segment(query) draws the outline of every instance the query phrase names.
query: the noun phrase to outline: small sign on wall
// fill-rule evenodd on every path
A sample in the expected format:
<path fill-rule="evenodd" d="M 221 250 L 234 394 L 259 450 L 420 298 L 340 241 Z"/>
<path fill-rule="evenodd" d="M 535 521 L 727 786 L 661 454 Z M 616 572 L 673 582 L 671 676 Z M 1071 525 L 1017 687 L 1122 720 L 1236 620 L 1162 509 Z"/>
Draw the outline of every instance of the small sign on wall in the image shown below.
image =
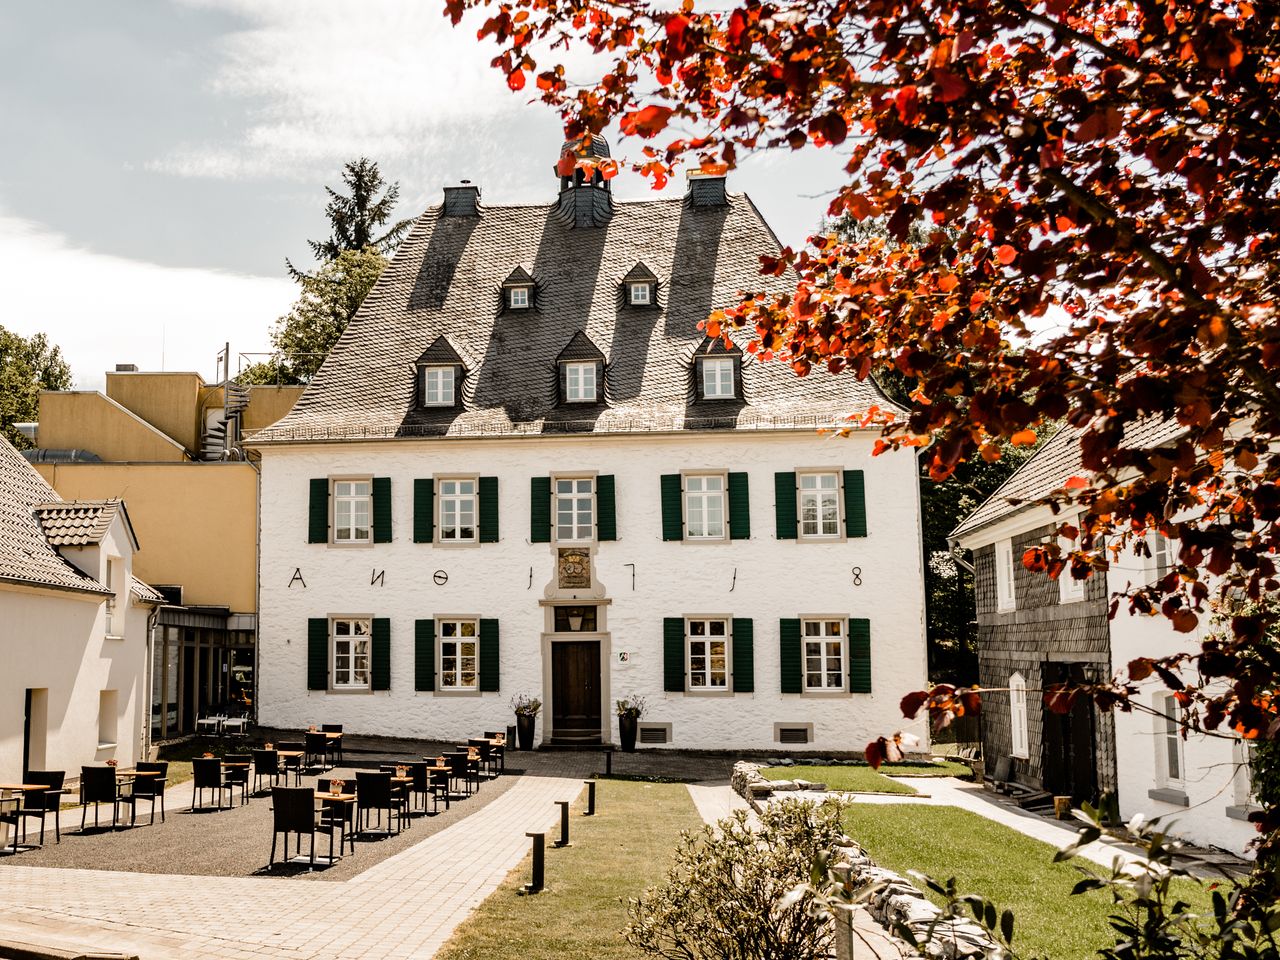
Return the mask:
<path fill-rule="evenodd" d="M 630 653 L 626 651 L 619 651 L 617 654 L 618 662 L 623 663 L 628 663 L 630 660 Z"/>

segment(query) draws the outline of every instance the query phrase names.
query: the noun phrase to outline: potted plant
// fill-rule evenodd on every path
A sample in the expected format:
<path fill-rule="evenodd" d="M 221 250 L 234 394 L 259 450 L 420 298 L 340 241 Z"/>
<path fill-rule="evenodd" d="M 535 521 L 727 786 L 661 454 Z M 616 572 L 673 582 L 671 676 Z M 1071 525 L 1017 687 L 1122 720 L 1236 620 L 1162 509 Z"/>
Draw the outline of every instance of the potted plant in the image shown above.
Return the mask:
<path fill-rule="evenodd" d="M 511 704 L 516 716 L 516 721 L 519 750 L 532 751 L 536 718 L 542 706 L 540 699 L 522 694 L 512 698 Z"/>
<path fill-rule="evenodd" d="M 621 748 L 624 752 L 634 752 L 639 718 L 643 715 L 646 704 L 645 699 L 641 696 L 633 695 L 616 701 L 615 706 L 618 723 Z"/>

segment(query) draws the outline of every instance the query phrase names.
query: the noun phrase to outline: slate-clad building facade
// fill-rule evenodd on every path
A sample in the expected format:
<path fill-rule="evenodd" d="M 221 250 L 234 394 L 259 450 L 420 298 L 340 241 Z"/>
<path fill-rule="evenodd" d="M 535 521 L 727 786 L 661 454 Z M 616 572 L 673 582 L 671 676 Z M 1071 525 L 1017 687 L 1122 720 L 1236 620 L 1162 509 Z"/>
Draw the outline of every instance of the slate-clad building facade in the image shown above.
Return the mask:
<path fill-rule="evenodd" d="M 543 742 L 597 743 L 615 740 L 614 699 L 646 696 L 641 743 L 698 748 L 794 746 L 848 750 L 901 726 L 895 704 L 926 677 L 916 469 L 910 452 L 871 457 L 876 431 L 855 429 L 847 439 L 818 434 L 888 400 L 854 376 L 815 372 L 807 378 L 698 331 L 699 321 L 746 290 L 779 291 L 781 280 L 759 276 L 759 257 L 779 250 L 776 239 L 747 196 L 727 194 L 723 178 L 695 178 L 684 198 L 619 202 L 602 176 L 562 177 L 552 203 L 489 207 L 470 183 L 446 189 L 443 203 L 424 212 L 290 416 L 251 439 L 263 460 L 259 722 L 282 726 L 337 721 L 358 732 L 451 738 L 509 723 L 511 697 L 524 693 L 544 701 L 538 736 Z M 608 156 L 599 137 L 583 151 L 588 156 Z"/>

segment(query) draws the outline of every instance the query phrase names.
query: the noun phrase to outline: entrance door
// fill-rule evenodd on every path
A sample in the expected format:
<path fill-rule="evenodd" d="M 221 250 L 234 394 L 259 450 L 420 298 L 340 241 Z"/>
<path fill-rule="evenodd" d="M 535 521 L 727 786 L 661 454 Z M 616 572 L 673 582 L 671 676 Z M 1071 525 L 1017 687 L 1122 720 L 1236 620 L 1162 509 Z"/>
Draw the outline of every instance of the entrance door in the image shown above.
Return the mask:
<path fill-rule="evenodd" d="M 1072 797 L 1073 803 L 1096 802 L 1098 790 L 1096 754 L 1094 708 L 1089 698 L 1082 696 L 1077 698 L 1070 713 L 1063 715 L 1051 711 L 1047 706 L 1043 708 L 1044 742 L 1043 768 L 1045 789 L 1054 794 Z M 1084 664 L 1047 663 L 1042 666 L 1045 685 L 1067 682 L 1076 684 L 1085 682 Z"/>
<path fill-rule="evenodd" d="M 601 737 L 600 681 L 600 645 L 598 641 L 556 641 L 552 645 L 552 739 L 581 743 L 599 743 Z"/>

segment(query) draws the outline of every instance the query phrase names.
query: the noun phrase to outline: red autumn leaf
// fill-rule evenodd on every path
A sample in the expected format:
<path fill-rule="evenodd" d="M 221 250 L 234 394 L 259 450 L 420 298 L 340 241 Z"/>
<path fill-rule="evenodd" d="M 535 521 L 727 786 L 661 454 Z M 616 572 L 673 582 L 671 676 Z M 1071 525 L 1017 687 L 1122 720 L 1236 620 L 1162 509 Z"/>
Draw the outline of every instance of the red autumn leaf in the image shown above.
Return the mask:
<path fill-rule="evenodd" d="M 1037 436 L 1034 430 L 1028 429 L 1024 429 L 1013 434 L 1010 438 L 1010 442 L 1015 446 L 1027 446 L 1034 445 L 1037 440 Z"/>
<path fill-rule="evenodd" d="M 1151 659 L 1141 657 L 1130 661 L 1127 666 L 1127 672 L 1130 679 L 1134 681 L 1139 682 L 1151 676 L 1153 669 Z"/>
<path fill-rule="evenodd" d="M 511 90 L 516 91 L 522 90 L 525 85 L 526 79 L 523 70 L 517 68 L 510 73 L 507 78 L 507 83 Z"/>
<path fill-rule="evenodd" d="M 672 108 L 659 105 L 650 105 L 639 110 L 623 115 L 620 125 L 623 133 L 627 135 L 634 135 L 647 138 L 651 138 L 665 128 L 674 112 Z"/>
<path fill-rule="evenodd" d="M 885 738 L 882 737 L 867 744 L 864 752 L 865 758 L 869 766 L 874 770 L 879 768 L 884 761 L 885 757 Z"/>
<path fill-rule="evenodd" d="M 1071 476 L 1063 485 L 1064 489 L 1073 490 L 1086 489 L 1089 485 L 1088 481 L 1084 478 L 1079 476 Z"/>
<path fill-rule="evenodd" d="M 1169 618 L 1176 632 L 1187 633 L 1193 632 L 1198 624 L 1199 619 L 1194 612 L 1184 607 L 1175 611 Z"/>
<path fill-rule="evenodd" d="M 995 252 L 997 261 L 1003 265 L 1011 265 L 1018 255 L 1018 251 L 1012 246 L 1008 244 L 1004 244 L 997 248 Z"/>
<path fill-rule="evenodd" d="M 970 89 L 970 84 L 967 78 L 957 74 L 948 69 L 937 67 L 930 72 L 937 91 L 935 97 L 939 102 L 946 103 L 952 102 L 966 95 Z"/>
<path fill-rule="evenodd" d="M 1061 715 L 1065 715 L 1071 712 L 1080 693 L 1078 689 L 1068 688 L 1059 684 L 1046 689 L 1043 699 L 1046 706 L 1054 713 Z"/>
<path fill-rule="evenodd" d="M 913 691 L 902 698 L 900 705 L 900 709 L 904 717 L 908 719 L 915 719 L 920 709 L 929 699 L 929 693 L 926 691 Z"/>
<path fill-rule="evenodd" d="M 912 124 L 918 115 L 918 91 L 914 85 L 908 85 L 899 90 L 895 98 L 895 104 L 900 121 L 905 124 Z"/>

